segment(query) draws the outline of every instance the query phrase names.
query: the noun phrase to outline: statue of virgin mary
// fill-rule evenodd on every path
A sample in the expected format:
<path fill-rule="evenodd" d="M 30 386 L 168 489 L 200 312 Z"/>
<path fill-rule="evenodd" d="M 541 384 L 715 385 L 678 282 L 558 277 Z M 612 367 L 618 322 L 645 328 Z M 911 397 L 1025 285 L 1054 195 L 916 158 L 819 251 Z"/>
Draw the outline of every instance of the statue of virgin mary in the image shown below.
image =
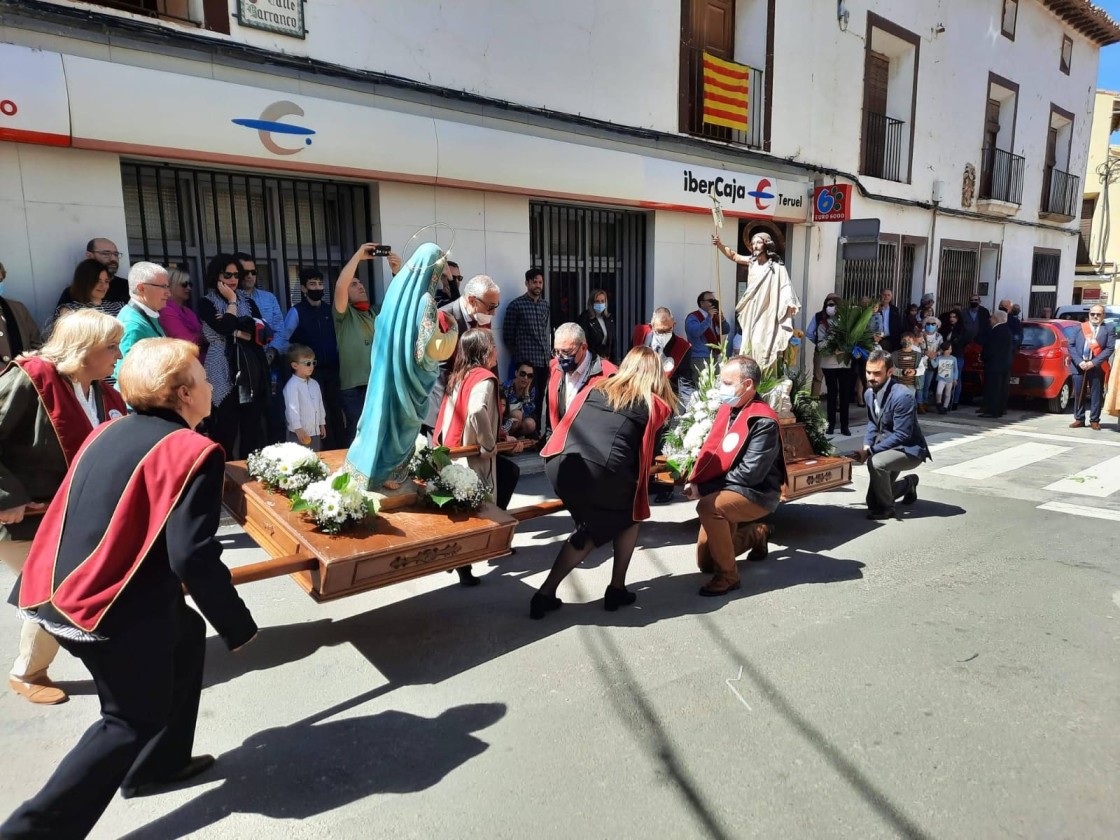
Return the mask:
<path fill-rule="evenodd" d="M 392 280 L 375 324 L 375 334 L 371 349 L 371 372 L 364 405 L 354 441 L 347 453 L 344 468 L 365 483 L 367 489 L 374 490 L 395 477 L 401 477 L 411 457 L 428 404 L 430 392 L 438 376 L 440 362 L 452 356 L 457 339 L 457 328 L 453 320 L 439 317 L 433 292 L 446 266 L 446 256 L 436 245 L 429 243 L 420 246 Z"/>

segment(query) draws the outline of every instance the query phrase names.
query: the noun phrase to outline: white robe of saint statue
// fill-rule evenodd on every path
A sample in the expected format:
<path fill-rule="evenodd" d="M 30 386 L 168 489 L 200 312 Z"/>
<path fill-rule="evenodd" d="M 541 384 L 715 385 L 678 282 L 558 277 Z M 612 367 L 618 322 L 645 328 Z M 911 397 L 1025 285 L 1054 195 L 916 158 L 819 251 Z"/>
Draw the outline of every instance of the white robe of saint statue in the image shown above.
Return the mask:
<path fill-rule="evenodd" d="M 772 258 L 761 264 L 753 260 L 749 263 L 747 289 L 736 306 L 742 339 L 741 353 L 752 357 L 764 370 L 774 364 L 787 347 L 794 331 L 794 316 L 801 310 L 801 304 L 792 286 L 789 275 L 784 266 Z"/>

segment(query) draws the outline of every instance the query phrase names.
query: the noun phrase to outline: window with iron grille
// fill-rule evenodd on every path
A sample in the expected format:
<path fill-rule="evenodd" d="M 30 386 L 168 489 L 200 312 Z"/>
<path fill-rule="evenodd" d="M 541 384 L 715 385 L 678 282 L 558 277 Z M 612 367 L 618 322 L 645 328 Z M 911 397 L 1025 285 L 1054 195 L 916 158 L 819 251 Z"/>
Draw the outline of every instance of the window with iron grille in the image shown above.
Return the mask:
<path fill-rule="evenodd" d="M 948 247 L 943 247 L 941 253 L 938 287 L 936 301 L 943 307 L 964 305 L 978 289 L 979 271 L 979 255 L 977 250 Z"/>
<path fill-rule="evenodd" d="M 842 262 L 841 295 L 847 300 L 858 300 L 864 296 L 876 301 L 885 288 L 893 291 L 895 303 L 902 307 L 912 300 L 913 275 L 915 258 L 915 245 L 910 243 L 882 242 L 878 244 L 878 258 L 874 260 L 846 260 Z"/>
<path fill-rule="evenodd" d="M 207 261 L 218 253 L 246 252 L 254 256 L 259 272 L 258 285 L 275 293 L 285 307 L 299 301 L 298 271 L 303 267 L 316 266 L 332 281 L 357 247 L 369 238 L 371 211 L 367 187 L 354 184 L 193 169 L 123 161 L 121 166 L 130 261 L 146 260 L 187 270 L 195 280 L 193 294 L 203 295 L 202 280 Z M 363 262 L 359 275 L 372 290 L 371 262 Z"/>
<path fill-rule="evenodd" d="M 1052 312 L 1057 309 L 1057 295 L 1061 258 L 1060 252 L 1051 250 L 1035 249 L 1032 262 L 1031 289 L 1028 310 L 1028 317 L 1035 318 L 1041 317 L 1043 308 L 1050 308 Z"/>
<path fill-rule="evenodd" d="M 545 296 L 551 303 L 552 328 L 564 322 L 576 321 L 586 308 L 592 289 L 604 289 L 608 296 L 608 306 L 615 319 L 615 347 L 619 356 L 628 346 L 633 325 L 647 321 L 646 288 L 646 216 L 642 213 L 577 206 L 531 202 L 530 207 L 530 244 L 532 265 L 543 269 L 545 281 Z"/>

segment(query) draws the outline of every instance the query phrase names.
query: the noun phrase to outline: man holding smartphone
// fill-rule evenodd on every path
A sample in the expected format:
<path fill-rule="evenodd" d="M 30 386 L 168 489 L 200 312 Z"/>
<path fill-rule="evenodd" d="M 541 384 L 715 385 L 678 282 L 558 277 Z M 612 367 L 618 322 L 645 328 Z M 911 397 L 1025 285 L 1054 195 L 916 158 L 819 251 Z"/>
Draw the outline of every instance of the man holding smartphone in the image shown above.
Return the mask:
<path fill-rule="evenodd" d="M 343 446 L 348 447 L 355 437 L 357 423 L 362 413 L 371 369 L 371 358 L 376 312 L 372 309 L 368 293 L 364 285 L 356 276 L 360 262 L 382 256 L 387 257 L 394 276 L 399 271 L 401 263 L 399 256 L 391 252 L 390 247 L 367 242 L 359 247 L 339 275 L 333 295 L 333 319 L 339 354 L 340 396 L 346 427 L 341 436 Z"/>
<path fill-rule="evenodd" d="M 708 345 L 717 344 L 731 334 L 731 327 L 725 317 L 721 317 L 719 311 L 719 303 L 713 292 L 707 290 L 700 293 L 697 298 L 699 308 L 687 316 L 685 323 L 686 335 L 691 345 L 690 358 L 691 363 L 690 370 L 681 370 L 682 379 L 691 374 L 691 382 L 687 383 L 690 393 L 694 390 L 701 374 L 708 362 L 716 352 Z M 716 318 L 720 318 L 719 328 L 717 333 Z"/>

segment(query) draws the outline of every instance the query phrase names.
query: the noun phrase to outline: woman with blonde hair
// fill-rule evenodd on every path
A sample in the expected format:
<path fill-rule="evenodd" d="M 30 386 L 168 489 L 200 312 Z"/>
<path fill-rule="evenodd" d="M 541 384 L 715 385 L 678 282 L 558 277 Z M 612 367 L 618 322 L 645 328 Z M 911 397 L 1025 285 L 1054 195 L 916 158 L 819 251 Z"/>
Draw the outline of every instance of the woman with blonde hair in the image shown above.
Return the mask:
<path fill-rule="evenodd" d="M 467 457 L 467 466 L 476 473 L 492 494 L 498 507 L 506 510 L 519 478 L 520 470 L 513 461 L 496 454 L 502 412 L 499 403 L 500 386 L 493 370 L 497 364 L 497 349 L 492 330 L 475 328 L 467 331 L 460 338 L 456 357 L 439 410 L 434 431 L 435 443 L 449 448 L 477 446 L 480 454 Z M 469 565 L 458 568 L 461 585 L 472 586 L 479 582 Z M 522 445 L 518 443 L 515 451 L 521 451 Z"/>
<path fill-rule="evenodd" d="M 46 505 L 52 500 L 78 450 L 97 425 L 126 413 L 126 406 L 118 392 L 102 380 L 111 374 L 118 359 L 123 327 L 115 318 L 91 309 L 69 312 L 57 322 L 48 342 L 38 351 L 12 360 L 0 375 L 0 558 L 17 573 L 21 570 Z M 67 694 L 50 680 L 46 673 L 58 650 L 58 643 L 35 623 L 24 622 L 18 658 L 10 673 L 9 684 L 13 691 L 33 703 L 51 705 L 67 701 Z"/>
<path fill-rule="evenodd" d="M 207 343 L 203 337 L 201 320 L 191 307 L 192 281 L 189 273 L 177 268 L 168 268 L 168 283 L 170 287 L 170 297 L 163 309 L 159 310 L 159 322 L 166 336 L 185 340 L 196 344 L 200 349 L 199 360 L 204 363 Z"/>
<path fill-rule="evenodd" d="M 584 331 L 589 349 L 598 357 L 611 362 L 615 362 L 615 319 L 609 310 L 608 295 L 604 289 L 595 289 L 590 293 L 585 311 L 579 316 L 578 323 Z"/>
<path fill-rule="evenodd" d="M 69 468 L 43 520 L 27 558 L 16 597 L 26 619 L 37 622 L 90 671 L 100 702 L 101 718 L 89 728 L 36 795 L 21 805 L 0 827 L 0 837 L 86 837 L 118 791 L 124 799 L 152 794 L 195 777 L 214 764 L 213 756 L 192 754 L 207 646 L 205 620 L 184 601 L 184 588 L 230 650 L 250 642 L 258 628 L 233 586 L 217 537 L 224 477 L 224 456 L 219 446 L 194 430 L 211 411 L 211 389 L 193 343 L 163 337 L 138 340 L 119 368 L 119 387 L 136 412 L 95 430 Z"/>
<path fill-rule="evenodd" d="M 561 581 L 597 547 L 613 541 L 614 555 L 612 577 L 604 595 L 604 607 L 609 611 L 634 603 L 637 595 L 625 589 L 626 572 L 637 541 L 640 521 L 649 518 L 648 479 L 658 432 L 678 404 L 656 351 L 642 345 L 629 351 L 616 374 L 577 394 L 543 451 L 547 475 L 577 526 L 563 546 L 544 584 L 531 600 L 530 616 L 536 620 L 563 604 L 555 594 Z"/>

